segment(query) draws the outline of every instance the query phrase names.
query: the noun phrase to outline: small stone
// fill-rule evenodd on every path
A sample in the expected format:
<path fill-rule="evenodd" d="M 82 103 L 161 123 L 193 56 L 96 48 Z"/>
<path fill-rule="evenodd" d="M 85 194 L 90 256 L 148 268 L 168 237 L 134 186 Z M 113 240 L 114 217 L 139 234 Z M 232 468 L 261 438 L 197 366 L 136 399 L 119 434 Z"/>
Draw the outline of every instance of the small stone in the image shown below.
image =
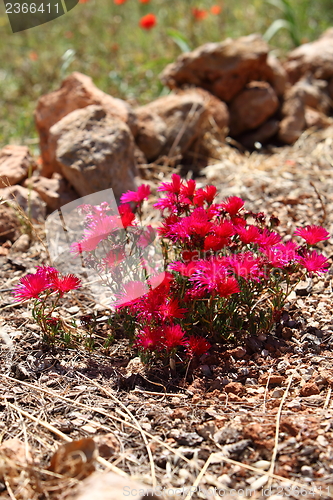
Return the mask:
<path fill-rule="evenodd" d="M 312 467 L 305 465 L 301 467 L 301 471 L 303 476 L 312 477 L 313 477 L 313 471 Z"/>
<path fill-rule="evenodd" d="M 30 238 L 28 234 L 22 234 L 13 244 L 11 248 L 11 252 L 15 251 L 18 252 L 25 252 L 29 249 L 30 245 Z"/>
<path fill-rule="evenodd" d="M 301 389 L 300 394 L 300 395 L 305 397 L 315 395 L 320 393 L 320 390 L 315 382 L 309 382 L 311 381 L 307 382 L 306 382 Z"/>

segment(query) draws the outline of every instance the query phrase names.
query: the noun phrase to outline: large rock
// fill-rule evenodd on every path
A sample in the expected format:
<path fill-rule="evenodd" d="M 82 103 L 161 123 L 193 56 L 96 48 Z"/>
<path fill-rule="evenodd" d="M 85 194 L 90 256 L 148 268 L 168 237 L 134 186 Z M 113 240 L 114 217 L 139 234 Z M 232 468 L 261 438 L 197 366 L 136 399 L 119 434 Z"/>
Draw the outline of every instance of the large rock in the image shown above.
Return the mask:
<path fill-rule="evenodd" d="M 28 147 L 16 145 L 6 145 L 0 152 L 0 188 L 10 185 L 14 185 L 19 183 L 30 175 L 37 167 L 37 166 L 29 151 Z"/>
<path fill-rule="evenodd" d="M 237 136 L 243 132 L 257 128 L 276 112 L 279 106 L 279 101 L 272 87 L 267 82 L 251 82 L 246 86 L 244 90 L 237 95 L 232 101 L 229 106 L 230 118 L 230 134 L 233 136 Z"/>
<path fill-rule="evenodd" d="M 208 92 L 202 89 L 190 89 L 162 97 L 146 105 L 136 109 L 138 121 L 138 132 L 136 138 L 136 143 L 150 162 L 161 156 L 165 155 L 184 154 L 198 137 L 203 135 L 207 128 L 217 127 L 222 131 L 228 127 L 229 115 L 227 105 Z"/>
<path fill-rule="evenodd" d="M 309 126 L 316 126 L 321 128 L 329 125 L 329 120 L 325 120 L 325 114 L 329 113 L 330 107 L 330 100 L 327 91 L 328 83 L 322 80 L 316 80 L 310 74 L 302 78 L 285 93 L 285 99 L 282 108 L 282 119 L 280 125 L 279 136 L 280 140 L 288 144 L 293 144 L 300 136 L 303 130 Z"/>
<path fill-rule="evenodd" d="M 210 43 L 203 45 L 191 52 L 180 55 L 176 61 L 165 68 L 161 75 L 162 83 L 166 85 L 171 89 L 187 85 L 191 85 L 204 88 L 225 102 L 231 101 L 249 82 L 261 80 L 269 82 L 280 96 L 283 91 L 283 71 L 278 62 L 272 60 L 268 63 L 267 59 L 269 48 L 267 44 L 260 35 L 255 34 L 235 39 L 228 39 L 219 43 Z"/>
<path fill-rule="evenodd" d="M 256 129 L 252 131 L 244 133 L 236 139 L 242 144 L 242 145 L 249 149 L 253 149 L 257 146 L 266 144 L 268 141 L 278 133 L 279 129 L 280 121 L 272 117 Z"/>
<path fill-rule="evenodd" d="M 302 76 L 309 74 L 313 75 L 315 78 L 320 79 L 328 80 L 333 77 L 333 28 L 330 28 L 324 32 L 318 40 L 301 45 L 291 52 L 289 53 L 288 58 L 284 65 L 284 67 L 288 74 L 290 82 L 294 83 L 299 80 Z"/>
<path fill-rule="evenodd" d="M 101 106 L 89 106 L 85 108 L 74 111 L 55 124 L 50 130 L 50 138 L 56 152 L 56 159 L 62 174 L 69 182 L 80 196 L 91 194 L 105 189 L 112 188 L 117 199 L 127 190 L 136 190 L 134 177 L 137 173 L 134 155 L 134 140 L 129 128 L 123 121 L 118 118 L 109 116 Z"/>
<path fill-rule="evenodd" d="M 26 188 L 20 185 L 14 185 L 16 186 L 7 187 L 0 190 L 0 199 L 8 200 L 9 204 L 16 208 L 17 204 L 25 213 L 28 218 L 33 221 L 44 221 L 46 214 L 46 205 L 35 191 Z M 18 209 L 17 214 L 20 218 L 20 212 Z"/>
<path fill-rule="evenodd" d="M 24 182 L 24 187 L 31 188 L 37 192 L 41 198 L 46 204 L 49 210 L 50 211 L 54 211 L 66 204 L 78 198 L 77 193 L 71 188 L 66 180 L 59 174 L 55 173 L 52 178 L 48 178 L 41 176 L 34 176 Z"/>
<path fill-rule="evenodd" d="M 305 118 L 305 105 L 302 97 L 298 92 L 297 88 L 292 87 L 286 94 L 286 98 L 282 108 L 282 113 L 283 117 L 280 123 L 280 127 L 278 135 L 279 139 L 284 143 L 289 144 L 293 144 L 300 136 L 306 125 Z"/>
<path fill-rule="evenodd" d="M 125 101 L 113 97 L 103 92 L 94 85 L 91 78 L 78 72 L 74 72 L 64 80 L 60 88 L 55 91 L 43 96 L 39 99 L 35 113 L 35 119 L 40 138 L 40 142 L 41 156 L 43 161 L 42 176 L 51 177 L 52 173 L 56 171 L 55 158 L 55 152 L 49 144 L 49 131 L 52 126 L 68 114 L 75 110 L 84 108 L 90 105 L 98 105 L 102 107 L 109 116 L 116 117 L 127 123 L 134 135 L 136 132 L 136 119 L 131 107 Z"/>

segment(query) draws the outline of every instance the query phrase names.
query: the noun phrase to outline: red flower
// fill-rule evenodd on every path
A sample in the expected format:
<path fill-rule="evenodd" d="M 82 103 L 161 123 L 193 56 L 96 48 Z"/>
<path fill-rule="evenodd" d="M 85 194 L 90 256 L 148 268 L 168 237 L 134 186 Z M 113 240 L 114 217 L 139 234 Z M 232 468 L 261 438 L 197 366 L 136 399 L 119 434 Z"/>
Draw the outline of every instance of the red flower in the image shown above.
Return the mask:
<path fill-rule="evenodd" d="M 177 174 L 173 174 L 172 177 L 172 181 L 169 183 L 161 183 L 160 187 L 157 189 L 159 192 L 164 191 L 171 192 L 169 193 L 179 194 L 180 193 L 181 183 L 181 177 Z"/>
<path fill-rule="evenodd" d="M 322 254 L 318 254 L 315 250 L 310 252 L 307 252 L 304 256 L 300 257 L 300 261 L 301 265 L 306 268 L 310 275 L 310 276 L 314 273 L 322 273 L 326 272 L 329 267 L 328 260 Z"/>
<path fill-rule="evenodd" d="M 179 304 L 177 299 L 173 299 L 169 301 L 168 302 L 161 305 L 159 310 L 162 320 L 171 320 L 174 318 L 183 319 L 184 315 L 187 311 L 187 309 L 185 308 L 181 308 L 180 309 Z"/>
<path fill-rule="evenodd" d="M 19 280 L 19 283 L 13 291 L 14 296 L 16 301 L 21 301 L 33 298 L 37 299 L 39 296 L 39 294 L 43 292 L 49 288 L 49 280 L 46 273 L 37 273 L 35 274 L 29 274 Z"/>
<path fill-rule="evenodd" d="M 237 227 L 236 229 L 240 239 L 244 244 L 255 243 L 258 241 L 260 234 L 258 227 L 253 225 L 249 225 L 247 228 L 243 227 Z"/>
<path fill-rule="evenodd" d="M 135 214 L 133 213 L 129 204 L 123 204 L 125 205 L 120 205 L 118 208 L 119 213 L 121 217 L 121 221 L 124 228 L 126 228 L 130 226 L 133 226 L 133 222 L 135 218 Z"/>
<path fill-rule="evenodd" d="M 185 334 L 185 332 L 181 329 L 180 325 L 172 325 L 165 327 L 163 330 L 163 338 L 162 342 L 164 347 L 169 351 L 173 350 L 174 349 L 179 346 L 186 345 L 186 338 L 184 338 Z"/>
<path fill-rule="evenodd" d="M 114 4 L 119 5 L 120 5 L 126 2 L 126 0 L 114 0 Z"/>
<path fill-rule="evenodd" d="M 122 203 L 130 203 L 128 202 L 142 203 L 144 199 L 148 199 L 148 197 L 150 194 L 150 187 L 147 185 L 142 184 L 135 193 L 135 191 L 128 191 L 122 195 L 120 199 Z"/>
<path fill-rule="evenodd" d="M 228 277 L 226 280 L 218 282 L 217 291 L 220 296 L 225 298 L 233 294 L 241 292 L 240 291 L 239 286 L 237 280 L 233 277 Z"/>
<path fill-rule="evenodd" d="M 63 294 L 69 291 L 74 290 L 80 287 L 81 283 L 80 279 L 73 274 L 69 274 L 62 277 L 58 275 L 56 275 L 52 276 L 51 281 L 50 287 L 55 291 L 60 293 L 60 296 L 63 296 Z"/>
<path fill-rule="evenodd" d="M 223 207 L 225 211 L 229 213 L 232 217 L 233 216 L 237 215 L 240 210 L 244 207 L 244 200 L 236 196 L 232 196 L 228 198 L 227 198 L 225 202 L 222 202 L 221 206 Z"/>
<path fill-rule="evenodd" d="M 187 341 L 187 346 L 186 350 L 189 356 L 193 357 L 194 356 L 200 356 L 204 354 L 211 348 L 211 344 L 205 339 L 202 337 L 190 336 Z"/>
<path fill-rule="evenodd" d="M 188 262 L 186 265 L 185 263 L 178 261 L 172 262 L 174 263 L 169 264 L 168 268 L 173 271 L 180 273 L 182 276 L 189 277 L 196 271 L 196 265 L 197 265 L 195 261 Z"/>
<path fill-rule="evenodd" d="M 320 226 L 310 225 L 307 226 L 303 228 L 299 228 L 293 233 L 303 238 L 309 246 L 310 245 L 314 245 L 319 242 L 322 241 L 327 240 L 330 238 L 330 234 L 327 230 Z"/>
<path fill-rule="evenodd" d="M 251 252 L 242 253 L 236 254 L 228 258 L 229 263 L 233 271 L 237 276 L 241 276 L 246 280 L 251 279 L 259 282 L 258 275 L 259 277 L 259 267 L 260 261 L 254 257 Z"/>
<path fill-rule="evenodd" d="M 214 15 L 219 15 L 221 13 L 222 9 L 223 8 L 219 5 L 213 5 L 210 9 L 211 13 Z"/>
<path fill-rule="evenodd" d="M 160 349 L 161 345 L 160 346 L 161 340 L 161 334 L 158 328 L 153 329 L 150 327 L 146 326 L 137 336 L 135 344 L 139 349 L 148 350 L 156 350 Z"/>
<path fill-rule="evenodd" d="M 208 260 L 201 260 L 196 263 L 196 268 L 195 272 L 191 275 L 190 281 L 194 283 L 196 287 L 202 288 L 209 292 L 216 291 L 220 283 L 225 281 L 228 275 L 227 263 L 225 259 L 221 259 L 214 257 Z"/>
<path fill-rule="evenodd" d="M 281 239 L 280 235 L 275 232 L 270 232 L 269 230 L 265 229 L 262 234 L 261 233 L 258 239 L 257 238 L 257 243 L 258 243 L 260 247 L 269 247 L 278 244 L 281 240 Z"/>
<path fill-rule="evenodd" d="M 154 14 L 150 13 L 141 18 L 139 24 L 140 27 L 146 30 L 150 30 L 151 29 L 155 26 L 157 22 L 156 17 Z"/>
<path fill-rule="evenodd" d="M 200 20 L 200 21 L 206 18 L 207 16 L 207 11 L 202 9 L 200 9 L 196 7 L 192 8 L 192 14 L 196 20 Z"/>

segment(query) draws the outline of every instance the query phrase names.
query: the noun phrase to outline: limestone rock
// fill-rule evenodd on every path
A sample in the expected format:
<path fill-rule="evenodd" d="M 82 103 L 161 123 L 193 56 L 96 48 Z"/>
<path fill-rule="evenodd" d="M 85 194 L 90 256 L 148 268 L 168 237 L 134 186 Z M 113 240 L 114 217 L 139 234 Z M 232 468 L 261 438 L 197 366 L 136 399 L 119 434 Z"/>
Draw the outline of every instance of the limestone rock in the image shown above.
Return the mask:
<path fill-rule="evenodd" d="M 55 163 L 55 150 L 49 144 L 49 131 L 52 126 L 68 114 L 75 110 L 84 108 L 90 105 L 98 105 L 102 107 L 109 116 L 117 118 L 128 124 L 134 136 L 136 132 L 136 119 L 131 107 L 124 101 L 107 94 L 96 87 L 93 83 L 91 78 L 78 72 L 74 72 L 62 82 L 61 87 L 55 91 L 45 95 L 39 99 L 35 113 L 35 119 L 40 138 L 41 157 L 43 161 L 42 176 L 50 177 L 57 167 Z"/>
<path fill-rule="evenodd" d="M 235 39 L 229 38 L 222 42 L 216 43 L 208 43 L 190 52 L 180 55 L 174 63 L 168 65 L 160 76 L 162 83 L 172 89 L 178 87 L 190 85 L 204 88 L 225 102 L 229 102 L 250 82 L 254 80 L 267 80 L 273 87 L 277 86 L 277 94 L 280 95 L 282 88 L 281 79 L 277 78 L 276 71 L 273 66 L 268 64 L 267 59 L 269 48 L 267 44 L 260 35 L 255 34 Z"/>
<path fill-rule="evenodd" d="M 288 74 L 290 82 L 294 83 L 299 80 L 302 76 L 309 74 L 313 75 L 317 79 L 321 79 L 328 80 L 333 77 L 333 28 L 329 28 L 315 41 L 301 45 L 291 52 L 289 54 L 284 67 Z"/>
<path fill-rule="evenodd" d="M 228 127 L 229 115 L 227 105 L 208 92 L 202 89 L 189 89 L 162 97 L 146 105 L 136 109 L 138 121 L 138 133 L 135 141 L 150 162 L 160 156 L 178 153 L 183 154 L 190 148 L 191 144 L 209 128 L 216 127 L 222 130 Z"/>
<path fill-rule="evenodd" d="M 5 187 L 8 185 L 14 185 L 19 183 L 37 168 L 37 166 L 29 151 L 28 147 L 16 145 L 6 145 L 0 152 L 0 188 Z"/>
<path fill-rule="evenodd" d="M 246 86 L 244 90 L 235 97 L 230 104 L 229 108 L 230 116 L 230 133 L 232 136 L 236 136 L 247 130 L 251 130 L 256 128 L 262 124 L 277 111 L 279 104 L 278 99 L 272 87 L 267 82 L 251 82 Z"/>
<path fill-rule="evenodd" d="M 0 197 L 7 201 L 14 207 L 18 205 L 21 207 L 30 220 L 43 221 L 46 215 L 46 205 L 36 192 L 30 189 L 28 189 L 20 185 L 16 185 L 0 189 Z"/>
<path fill-rule="evenodd" d="M 26 180 L 24 184 L 25 187 L 34 189 L 45 203 L 50 211 L 56 210 L 62 206 L 78 198 L 77 193 L 70 187 L 68 183 L 60 174 L 54 173 L 51 179 L 41 176 L 34 176 L 31 178 Z"/>
<path fill-rule="evenodd" d="M 91 194 L 105 189 L 112 188 L 117 199 L 127 190 L 136 190 L 134 177 L 137 173 L 134 155 L 134 140 L 129 128 L 123 121 L 118 118 L 109 116 L 102 107 L 93 105 L 82 109 L 74 111 L 55 124 L 50 131 L 50 137 L 56 151 L 56 158 L 62 174 L 73 187 L 80 196 Z"/>

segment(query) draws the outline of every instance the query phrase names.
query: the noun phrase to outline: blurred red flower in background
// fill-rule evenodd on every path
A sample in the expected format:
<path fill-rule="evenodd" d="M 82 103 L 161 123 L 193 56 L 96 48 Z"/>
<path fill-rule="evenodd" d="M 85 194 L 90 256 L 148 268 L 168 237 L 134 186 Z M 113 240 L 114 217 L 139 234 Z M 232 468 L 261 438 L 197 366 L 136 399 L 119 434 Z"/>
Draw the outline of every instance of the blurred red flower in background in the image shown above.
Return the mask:
<path fill-rule="evenodd" d="M 221 13 L 222 9 L 223 8 L 219 5 L 213 5 L 210 10 L 213 15 L 219 15 Z"/>
<path fill-rule="evenodd" d="M 202 9 L 200 9 L 196 7 L 192 8 L 192 13 L 195 19 L 198 20 L 202 20 L 206 18 L 207 16 L 207 11 Z"/>
<path fill-rule="evenodd" d="M 149 30 L 155 26 L 157 22 L 156 17 L 154 14 L 150 13 L 141 18 L 139 23 L 140 27 L 146 30 Z"/>
<path fill-rule="evenodd" d="M 120 5 L 126 2 L 126 0 L 114 0 L 114 4 L 119 5 Z M 84 0 L 82 1 L 86 1 L 88 0 Z"/>

